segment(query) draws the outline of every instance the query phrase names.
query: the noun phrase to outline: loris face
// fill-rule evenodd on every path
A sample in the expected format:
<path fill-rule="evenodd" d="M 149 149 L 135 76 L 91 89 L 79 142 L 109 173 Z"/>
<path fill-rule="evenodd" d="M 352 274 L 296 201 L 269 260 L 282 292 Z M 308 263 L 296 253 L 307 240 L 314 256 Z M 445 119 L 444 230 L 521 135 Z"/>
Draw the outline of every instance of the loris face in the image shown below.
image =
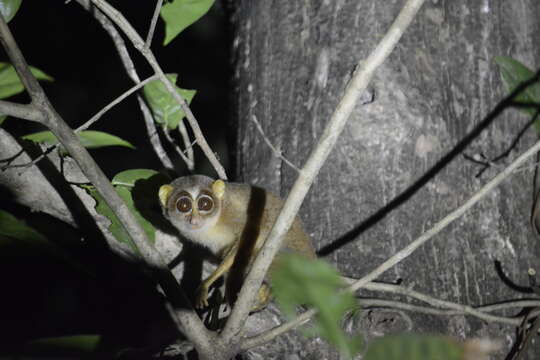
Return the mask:
<path fill-rule="evenodd" d="M 160 188 L 159 193 L 160 202 L 163 209 L 164 214 L 179 231 L 186 237 L 191 238 L 198 233 L 206 231 L 214 226 L 218 219 L 221 209 L 221 202 L 223 194 L 223 182 L 219 181 L 214 182 L 213 179 L 199 175 L 178 178 L 169 185 L 164 185 Z"/>

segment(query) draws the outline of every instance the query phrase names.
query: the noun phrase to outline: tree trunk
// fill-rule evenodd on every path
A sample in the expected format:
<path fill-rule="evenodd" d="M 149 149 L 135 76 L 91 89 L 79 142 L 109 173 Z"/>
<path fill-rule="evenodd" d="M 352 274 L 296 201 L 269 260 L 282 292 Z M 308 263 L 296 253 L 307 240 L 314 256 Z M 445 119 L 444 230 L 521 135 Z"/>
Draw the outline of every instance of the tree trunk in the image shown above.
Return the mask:
<path fill-rule="evenodd" d="M 534 69 L 540 50 L 538 41 L 540 2 L 532 0 L 457 1 L 427 1 L 390 57 L 378 71 L 371 84 L 374 101 L 357 107 L 301 209 L 301 216 L 322 258 L 334 264 L 344 275 L 359 278 L 404 247 L 448 213 L 460 205 L 536 139 L 533 129 L 528 130 L 508 155 L 478 176 L 483 167 L 465 156 L 495 158 L 506 151 L 529 121 L 514 109 L 495 116 L 489 115 L 505 95 L 494 57 L 498 55 L 512 56 Z M 286 159 L 301 167 L 323 131 L 358 61 L 365 58 L 381 38 L 402 7 L 405 1 L 321 0 L 315 1 L 248 1 L 232 2 L 234 73 L 236 174 L 238 179 L 268 188 L 285 198 L 298 173 L 288 166 L 266 145 L 253 120 L 257 119 L 268 139 Z M 527 268 L 538 269 L 540 248 L 529 222 L 533 196 L 533 169 L 517 173 L 487 196 L 484 200 L 400 264 L 384 274 L 379 280 L 402 284 L 442 299 L 473 306 L 529 296 L 512 289 L 496 269 L 496 262 L 500 262 L 504 275 L 519 285 L 527 285 Z M 496 338 L 504 343 L 503 354 L 513 345 L 514 328 L 462 316 L 430 317 L 396 311 L 364 311 L 356 331 L 368 340 L 375 336 L 404 331 L 451 334 L 461 338 L 482 337 Z M 328 349 L 321 355 L 321 342 L 301 338 L 293 333 L 274 341 L 266 350 L 294 353 L 303 358 L 338 357 Z"/>

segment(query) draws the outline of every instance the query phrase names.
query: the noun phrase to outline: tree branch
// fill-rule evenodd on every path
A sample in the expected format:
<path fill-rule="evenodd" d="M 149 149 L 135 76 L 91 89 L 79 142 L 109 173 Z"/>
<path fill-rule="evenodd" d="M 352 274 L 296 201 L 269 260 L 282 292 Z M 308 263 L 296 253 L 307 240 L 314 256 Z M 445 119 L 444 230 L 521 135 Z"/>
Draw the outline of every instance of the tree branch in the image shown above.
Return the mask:
<path fill-rule="evenodd" d="M 174 140 L 171 136 L 168 129 L 164 128 L 163 133 L 165 137 L 174 148 L 186 164 L 189 170 L 191 171 L 194 169 L 193 152 L 191 150 L 191 158 L 185 155 L 184 153 L 177 144 L 175 144 Z M 187 142 L 186 150 L 190 145 L 187 130 L 181 120 L 179 124 L 179 130 L 182 126 L 183 130 L 184 131 L 180 131 L 184 144 Z"/>
<path fill-rule="evenodd" d="M 467 202 L 441 220 L 432 228 L 415 240 L 409 245 L 397 253 L 367 275 L 359 280 L 354 280 L 348 289 L 351 291 L 355 291 L 361 288 L 368 288 L 374 279 L 412 254 L 415 250 L 426 242 L 443 229 L 453 221 L 461 216 L 477 202 L 480 200 L 509 176 L 530 157 L 540 151 L 540 140 L 538 142 L 521 155 L 515 160 L 504 170 L 472 196 Z M 316 310 L 310 309 L 292 320 L 269 331 L 276 336 L 303 324 L 316 314 Z M 418 297 L 418 299 L 429 303 L 431 300 Z M 441 300 L 440 305 L 445 306 L 449 304 Z M 408 290 L 408 294 L 414 294 L 414 290 Z M 249 344 L 252 340 L 246 340 Z M 244 348 L 244 343 L 240 346 Z M 348 282 L 351 282 L 349 278 Z"/>
<path fill-rule="evenodd" d="M 55 111 L 38 82 L 31 72 L 4 19 L 0 15 L 0 40 L 32 100 L 32 104 L 41 108 L 46 115 L 42 123 L 49 128 L 76 161 L 83 172 L 96 188 L 99 193 L 105 200 L 108 206 L 112 209 L 131 238 L 148 266 L 154 270 L 161 287 L 175 307 L 175 312 L 183 326 L 186 335 L 203 354 L 210 349 L 214 349 L 216 341 L 206 329 L 190 306 L 174 277 L 168 269 L 160 254 L 151 246 L 144 231 L 126 205 L 118 195 L 107 178 L 91 157 L 88 152 L 80 143 L 78 138 L 74 132 Z"/>
<path fill-rule="evenodd" d="M 159 77 L 171 95 L 178 103 L 184 112 L 189 123 L 193 131 L 197 143 L 214 168 L 220 178 L 226 180 L 227 176 L 223 167 L 207 142 L 196 120 L 187 103 L 176 90 L 174 85 L 165 75 L 150 49 L 146 48 L 142 39 L 123 15 L 104 0 L 90 0 L 93 4 L 106 14 L 124 33 L 132 43 L 135 48 L 140 51 L 154 71 Z M 80 2 L 84 0 L 77 0 Z"/>
<path fill-rule="evenodd" d="M 424 0 L 408 0 L 392 25 L 381 41 L 365 61 L 359 62 L 341 100 L 336 108 L 317 145 L 310 155 L 305 165 L 301 171 L 264 245 L 256 259 L 245 281 L 222 335 L 225 341 L 238 340 L 238 336 L 247 316 L 259 287 L 273 258 L 281 246 L 283 237 L 291 226 L 303 200 L 320 169 L 334 146 L 359 98 L 367 88 L 376 68 L 382 64 L 395 46 L 406 29 L 412 21 Z"/>
<path fill-rule="evenodd" d="M 302 171 L 297 167 L 293 163 L 283 156 L 282 152 L 275 147 L 273 145 L 266 135 L 265 134 L 262 128 L 255 115 L 252 115 L 252 120 L 254 123 L 261 136 L 265 142 L 275 155 L 279 158 L 289 166 L 298 172 Z"/>
<path fill-rule="evenodd" d="M 162 6 L 163 0 L 157 0 L 156 6 L 154 12 L 151 22 L 147 37 L 146 39 L 145 46 L 146 49 L 149 49 L 151 45 L 154 33 L 154 32 L 160 12 Z"/>
<path fill-rule="evenodd" d="M 133 62 L 130 56 L 125 43 L 122 37 L 116 29 L 113 23 L 100 11 L 94 7 L 92 13 L 94 17 L 101 25 L 111 38 L 116 48 L 120 58 L 128 76 L 131 78 L 134 83 L 139 83 L 140 79 L 138 75 Z M 175 169 L 178 173 L 180 169 L 177 164 L 173 163 L 163 146 L 159 137 L 154 119 L 148 106 L 141 95 L 137 93 L 137 100 L 144 119 L 149 140 L 156 155 L 165 169 Z M 90 11 L 89 0 L 79 0 L 79 2 L 86 10 Z"/>
<path fill-rule="evenodd" d="M 539 141 L 516 159 L 500 173 L 473 195 L 461 206 L 442 219 L 429 230 L 423 234 L 406 247 L 401 250 L 371 272 L 353 284 L 350 288 L 353 291 L 357 290 L 376 278 L 387 270 L 394 266 L 412 254 L 418 248 L 455 220 L 461 216 L 509 176 L 523 163 L 530 157 L 535 154 L 540 150 L 540 141 Z"/>
<path fill-rule="evenodd" d="M 106 112 L 126 98 L 149 82 L 157 79 L 157 76 L 153 76 L 134 86 L 126 91 L 103 108 L 91 118 L 82 125 L 75 129 L 75 133 L 85 130 L 102 117 Z M 43 158 L 52 153 L 52 151 L 59 147 L 59 143 L 56 143 L 48 148 L 39 156 L 28 163 L 16 165 L 18 167 L 28 167 L 37 163 L 43 159 Z M 11 104 L 0 100 L 0 110 L 1 112 L 3 103 Z M 27 105 L 13 104 L 20 107 L 23 106 L 30 106 L 32 105 Z M 27 120 L 32 120 L 34 119 L 24 118 Z M 33 121 L 40 120 L 37 119 Z"/>
<path fill-rule="evenodd" d="M 19 104 L 11 102 L 0 100 L 0 115 L 5 115 L 12 116 L 17 118 L 39 122 L 45 122 L 45 114 L 38 107 L 33 104 Z"/>
<path fill-rule="evenodd" d="M 182 139 L 185 148 L 185 152 L 186 156 L 189 161 L 187 162 L 189 171 L 193 171 L 195 167 L 193 144 L 197 141 L 191 142 L 187 129 L 183 120 L 180 120 L 178 127 L 178 131 Z M 184 152 L 178 149 L 179 154 L 184 154 Z M 169 129 L 164 128 L 165 134 Z"/>
<path fill-rule="evenodd" d="M 519 317 L 506 317 L 487 314 L 494 311 L 517 308 L 534 307 L 540 307 L 540 300 L 520 299 L 475 307 L 460 304 L 438 299 L 428 295 L 397 285 L 370 282 L 364 286 L 364 290 L 377 291 L 403 295 L 422 301 L 431 306 L 422 306 L 398 301 L 382 299 L 364 298 L 359 299 L 360 305 L 364 308 L 368 306 L 377 307 L 387 307 L 391 309 L 399 309 L 418 312 L 433 315 L 445 316 L 470 315 L 485 321 L 517 326 L 523 321 L 523 316 Z M 240 348 L 244 351 L 248 350 L 266 343 L 278 336 L 306 322 L 314 313 L 312 309 L 300 315 L 302 322 L 289 322 L 271 329 L 261 334 L 245 339 L 241 344 Z M 344 281 L 348 283 L 353 283 L 358 280 L 349 278 L 343 277 Z"/>
<path fill-rule="evenodd" d="M 152 81 L 157 80 L 158 76 L 154 75 L 136 84 L 112 101 L 100 110 L 93 116 L 87 121 L 76 129 L 75 131 L 78 132 L 85 130 L 97 121 L 108 111 L 113 107 L 138 90 L 143 87 L 147 84 Z"/>

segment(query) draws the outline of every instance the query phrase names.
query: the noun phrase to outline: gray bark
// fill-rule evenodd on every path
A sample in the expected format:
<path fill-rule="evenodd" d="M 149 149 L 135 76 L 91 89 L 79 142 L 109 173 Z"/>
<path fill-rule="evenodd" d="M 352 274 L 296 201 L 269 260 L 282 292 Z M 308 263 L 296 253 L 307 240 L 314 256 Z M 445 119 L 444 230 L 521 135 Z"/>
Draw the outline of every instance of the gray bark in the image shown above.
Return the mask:
<path fill-rule="evenodd" d="M 358 278 L 402 248 L 463 202 L 501 169 L 493 165 L 476 178 L 482 167 L 465 158 L 464 154 L 492 159 L 505 152 L 529 121 L 516 110 L 507 110 L 496 116 L 489 116 L 505 95 L 494 56 L 508 54 L 535 70 L 540 53 L 537 37 L 540 32 L 540 3 L 530 0 L 434 1 L 426 3 L 390 58 L 378 71 L 372 83 L 374 102 L 357 108 L 304 204 L 300 214 L 321 256 L 338 267 L 344 275 Z M 358 60 L 365 58 L 382 36 L 403 5 L 402 1 L 337 0 L 333 1 L 252 1 L 232 2 L 234 73 L 236 175 L 239 180 L 259 185 L 286 196 L 296 176 L 296 171 L 285 164 L 264 142 L 251 119 L 255 115 L 268 138 L 286 158 L 301 167 L 326 124 Z M 533 196 L 533 167 L 527 171 L 517 173 L 464 216 L 403 262 L 385 274 L 380 281 L 397 282 L 443 299 L 471 305 L 487 304 L 531 295 L 517 292 L 502 281 L 494 262 L 500 262 L 505 275 L 520 285 L 527 285 L 527 268 L 538 269 L 540 248 L 529 222 Z M 366 338 L 402 331 L 431 332 L 455 335 L 460 338 L 487 337 L 501 340 L 504 345 L 501 354 L 509 349 L 514 339 L 514 329 L 461 316 L 432 318 L 392 311 L 364 311 L 361 321 L 353 327 Z M 303 339 L 292 332 L 253 352 L 252 356 L 277 356 L 284 353 L 301 358 L 338 358 L 337 354 L 318 341 Z M 536 140 L 531 128 L 498 164 L 504 166 Z"/>
<path fill-rule="evenodd" d="M 33 212 L 41 212 L 52 216 L 74 227 L 88 231 L 87 238 L 102 235 L 107 244 L 114 253 L 133 262 L 138 258 L 127 245 L 116 240 L 109 230 L 110 222 L 107 218 L 97 213 L 95 209 L 95 200 L 77 184 L 87 184 L 88 180 L 71 157 L 60 158 L 56 153 L 51 153 L 47 158 L 40 161 L 36 166 L 20 167 L 13 167 L 0 171 L 0 190 L 5 189 L 6 200 L 10 200 L 25 206 Z M 14 158 L 10 165 L 28 164 L 32 159 L 12 136 L 0 128 L 0 159 L 4 160 Z M 180 253 L 181 246 L 173 235 L 156 229 L 155 245 L 167 261 L 171 261 Z M 174 270 L 175 275 L 181 276 L 183 270 L 183 263 Z M 97 229 L 98 234 L 88 228 L 94 222 Z"/>

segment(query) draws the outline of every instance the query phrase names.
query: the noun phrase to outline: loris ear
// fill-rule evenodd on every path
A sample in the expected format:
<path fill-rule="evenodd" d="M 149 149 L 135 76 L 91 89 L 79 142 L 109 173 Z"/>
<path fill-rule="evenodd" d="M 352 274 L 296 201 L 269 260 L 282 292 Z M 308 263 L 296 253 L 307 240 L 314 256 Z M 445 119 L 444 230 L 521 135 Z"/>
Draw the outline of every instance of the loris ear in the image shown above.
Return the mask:
<path fill-rule="evenodd" d="M 214 181 L 212 185 L 212 191 L 216 197 L 220 200 L 223 198 L 225 191 L 225 182 L 219 179 L 215 181 Z"/>
<path fill-rule="evenodd" d="M 168 199 L 170 195 L 173 190 L 173 187 L 170 185 L 162 185 L 159 189 L 159 190 L 158 194 L 160 202 L 162 206 L 162 207 L 166 208 Z"/>

